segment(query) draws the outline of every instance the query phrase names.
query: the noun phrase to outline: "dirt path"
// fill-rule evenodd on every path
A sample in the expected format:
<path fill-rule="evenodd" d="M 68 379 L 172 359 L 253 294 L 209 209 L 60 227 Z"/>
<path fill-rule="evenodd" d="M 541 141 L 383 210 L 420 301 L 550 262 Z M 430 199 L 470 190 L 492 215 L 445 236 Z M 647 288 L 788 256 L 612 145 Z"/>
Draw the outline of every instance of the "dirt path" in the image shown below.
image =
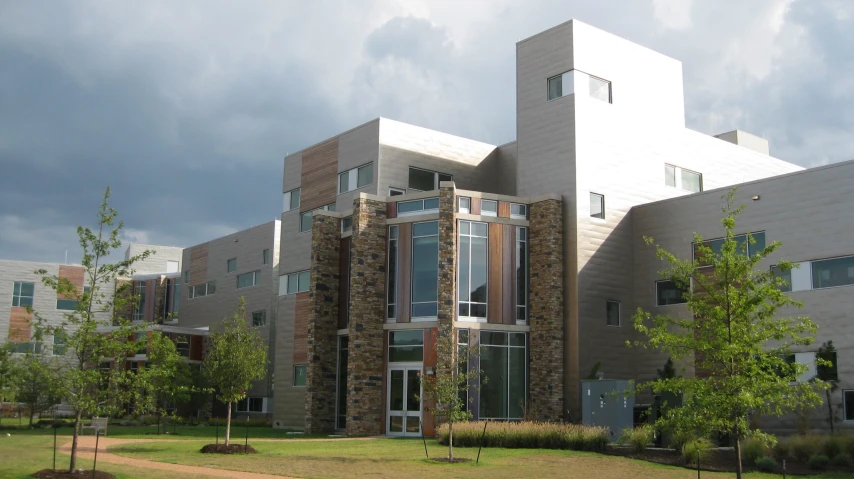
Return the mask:
<path fill-rule="evenodd" d="M 264 474 L 241 471 L 236 471 L 214 468 L 164 463 L 131 458 L 117 455 L 109 452 L 110 447 L 123 444 L 136 443 L 178 442 L 187 440 L 167 439 L 124 439 L 103 437 L 98 444 L 98 461 L 135 467 L 147 470 L 165 470 L 187 474 L 193 477 L 204 475 L 210 477 L 219 477 L 243 479 L 298 479 L 288 476 Z M 78 444 L 78 458 L 93 459 L 95 448 L 95 438 L 90 436 L 80 436 Z M 320 442 L 349 440 L 370 440 L 374 438 L 359 438 L 352 439 L 253 439 L 253 442 L 292 442 L 315 441 Z M 71 445 L 70 441 L 60 448 L 61 452 L 70 455 Z"/>

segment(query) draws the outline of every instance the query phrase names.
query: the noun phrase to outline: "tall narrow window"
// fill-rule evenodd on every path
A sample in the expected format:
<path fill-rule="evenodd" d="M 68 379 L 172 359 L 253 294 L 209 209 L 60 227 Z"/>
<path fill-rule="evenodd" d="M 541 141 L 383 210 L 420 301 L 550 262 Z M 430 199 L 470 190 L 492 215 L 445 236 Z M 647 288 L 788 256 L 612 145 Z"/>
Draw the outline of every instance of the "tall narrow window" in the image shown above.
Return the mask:
<path fill-rule="evenodd" d="M 309 211 L 301 214 L 300 217 L 300 232 L 306 232 L 311 231 L 312 225 L 313 212 Z"/>
<path fill-rule="evenodd" d="M 676 169 L 674 166 L 665 164 L 665 184 L 668 186 L 676 187 Z"/>
<path fill-rule="evenodd" d="M 265 265 L 270 263 L 270 249 L 264 249 L 262 252 L 262 264 L 266 264 Z"/>
<path fill-rule="evenodd" d="M 399 228 L 396 224 L 389 227 L 388 268 L 387 303 L 387 319 L 392 320 L 397 317 L 397 311 L 396 307 L 397 301 L 398 254 Z"/>
<path fill-rule="evenodd" d="M 562 75 L 559 75 L 548 79 L 548 100 L 559 98 L 563 96 L 562 89 Z"/>
<path fill-rule="evenodd" d="M 236 271 L 237 264 L 237 260 L 236 258 L 232 258 L 227 260 L 227 272 L 232 272 Z"/>
<path fill-rule="evenodd" d="M 134 293 L 135 299 L 134 303 L 132 321 L 142 321 L 144 318 L 144 309 L 146 297 L 146 283 L 143 281 L 138 281 L 134 283 Z"/>
<path fill-rule="evenodd" d="M 603 195 L 590 192 L 590 216 L 594 218 L 605 219 L 605 204 Z"/>
<path fill-rule="evenodd" d="M 339 430 L 346 428 L 347 393 L 348 336 L 338 336 L 337 372 L 336 411 L 336 426 Z"/>
<path fill-rule="evenodd" d="M 342 234 L 352 233 L 353 227 L 353 217 L 351 216 L 347 216 L 349 217 L 342 218 L 341 226 L 341 230 Z"/>
<path fill-rule="evenodd" d="M 412 318 L 436 318 L 438 314 L 438 221 L 413 224 L 412 257 Z"/>
<path fill-rule="evenodd" d="M 516 256 L 515 260 L 516 274 L 516 317 L 517 321 L 527 321 L 528 280 L 528 264 L 527 227 L 516 227 Z"/>
<path fill-rule="evenodd" d="M 488 227 L 486 223 L 480 223 L 465 221 L 461 221 L 459 231 L 458 274 L 459 318 L 474 318 L 478 319 L 487 317 L 487 289 Z"/>
<path fill-rule="evenodd" d="M 606 324 L 609 326 L 621 326 L 620 317 L 620 301 L 607 300 L 606 303 Z"/>
<path fill-rule="evenodd" d="M 526 342 L 525 333 L 490 331 L 480 331 L 480 366 L 487 380 L 481 384 L 479 396 L 479 415 L 481 419 L 513 419 L 522 417 L 525 404 L 526 392 Z"/>

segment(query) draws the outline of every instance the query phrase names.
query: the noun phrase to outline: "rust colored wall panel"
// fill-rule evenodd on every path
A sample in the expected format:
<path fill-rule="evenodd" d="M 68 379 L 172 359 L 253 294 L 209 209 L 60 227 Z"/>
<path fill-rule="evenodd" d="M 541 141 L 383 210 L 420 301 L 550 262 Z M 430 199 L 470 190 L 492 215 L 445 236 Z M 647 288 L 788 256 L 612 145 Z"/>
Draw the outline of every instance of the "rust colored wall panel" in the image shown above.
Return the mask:
<path fill-rule="evenodd" d="M 338 313 L 338 329 L 346 329 L 348 326 L 349 306 L 350 266 L 350 253 L 351 237 L 340 239 L 339 274 L 339 293 L 338 298 L 339 302 Z"/>
<path fill-rule="evenodd" d="M 26 307 L 11 307 L 10 314 L 8 337 L 8 342 L 29 342 L 31 337 L 31 327 L 32 313 L 28 312 Z"/>
<path fill-rule="evenodd" d="M 515 249 L 514 239 L 515 233 L 515 226 L 509 225 L 502 225 L 502 240 L 503 244 L 502 249 L 502 284 L 503 324 L 515 324 L 515 257 L 514 259 Z"/>
<path fill-rule="evenodd" d="M 398 310 L 396 322 L 401 323 L 406 323 L 410 322 L 411 314 L 411 274 L 412 252 L 412 223 L 399 224 L 398 241 L 399 252 L 398 275 L 397 286 L 398 284 L 397 305 Z"/>
<path fill-rule="evenodd" d="M 302 157 L 301 180 L 301 202 L 300 211 L 304 212 L 314 210 L 328 204 L 335 202 L 337 194 L 338 152 L 338 139 L 334 138 L 303 152 Z"/>
<path fill-rule="evenodd" d="M 497 223 L 490 223 L 489 228 L 488 251 L 488 280 L 487 319 L 488 323 L 500 324 L 503 322 L 502 293 L 502 276 L 503 270 L 502 266 L 503 250 L 503 246 L 502 225 Z"/>
<path fill-rule="evenodd" d="M 481 211 L 481 199 L 479 198 L 471 198 L 470 205 L 470 213 L 474 215 L 480 215 Z"/>
<path fill-rule="evenodd" d="M 498 206 L 498 210 L 497 215 L 498 217 L 509 218 L 510 216 L 510 203 L 503 201 L 499 201 Z"/>
<path fill-rule="evenodd" d="M 308 330 L 309 308 L 309 292 L 296 293 L 296 301 L 294 327 L 294 351 L 293 360 L 294 364 L 308 364 Z"/>
<path fill-rule="evenodd" d="M 77 288 L 78 292 L 83 293 L 84 288 L 85 279 L 84 281 L 85 272 L 84 268 L 79 266 L 75 266 L 59 265 L 59 278 L 63 278 L 67 279 Z M 69 295 L 57 294 L 57 299 L 77 299 L 73 296 Z"/>
<path fill-rule="evenodd" d="M 387 218 L 396 218 L 397 216 L 397 202 L 387 202 Z"/>
<path fill-rule="evenodd" d="M 190 285 L 197 285 L 207 282 L 208 244 L 205 243 L 192 248 L 190 259 Z"/>
<path fill-rule="evenodd" d="M 204 336 L 191 335 L 190 350 L 190 360 L 202 360 L 203 356 L 204 342 Z"/>

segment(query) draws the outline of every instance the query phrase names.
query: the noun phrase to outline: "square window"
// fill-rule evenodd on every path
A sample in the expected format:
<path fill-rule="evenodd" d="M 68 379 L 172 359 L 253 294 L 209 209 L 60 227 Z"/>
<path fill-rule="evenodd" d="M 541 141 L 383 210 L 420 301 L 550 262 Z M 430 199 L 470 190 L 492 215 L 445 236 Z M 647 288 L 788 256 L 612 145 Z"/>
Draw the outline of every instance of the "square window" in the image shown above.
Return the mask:
<path fill-rule="evenodd" d="M 481 216 L 497 216 L 498 203 L 494 200 L 489 200 L 481 199 Z"/>
<path fill-rule="evenodd" d="M 339 174 L 338 194 L 343 193 L 349 191 L 349 171 L 346 171 Z"/>
<path fill-rule="evenodd" d="M 558 75 L 548 79 L 548 100 L 556 99 L 563 96 L 562 91 L 562 75 Z"/>
<path fill-rule="evenodd" d="M 589 76 L 589 90 L 590 96 L 599 100 L 609 103 L 611 103 L 611 83 L 606 80 L 592 76 Z"/>
<path fill-rule="evenodd" d="M 266 311 L 256 311 L 252 313 L 252 323 L 253 327 L 258 327 L 266 325 Z"/>
<path fill-rule="evenodd" d="M 511 203 L 510 208 L 510 217 L 514 219 L 527 219 L 527 205 L 521 204 Z"/>
<path fill-rule="evenodd" d="M 12 307 L 33 307 L 34 289 L 34 283 L 30 282 L 13 282 L 13 288 Z"/>
<path fill-rule="evenodd" d="M 236 258 L 232 258 L 227 260 L 227 272 L 232 272 L 236 271 L 237 262 Z"/>
<path fill-rule="evenodd" d="M 605 219 L 605 206 L 604 195 L 599 194 L 590 192 L 590 216 L 594 218 Z"/>
<path fill-rule="evenodd" d="M 606 316 L 607 320 L 606 324 L 609 326 L 621 326 L 620 317 L 620 301 L 607 300 L 606 303 Z"/>
<path fill-rule="evenodd" d="M 458 198 L 459 204 L 459 212 L 467 214 L 470 213 L 471 202 L 471 198 L 467 197 L 460 197 Z"/>
<path fill-rule="evenodd" d="M 293 386 L 298 387 L 305 387 L 307 382 L 307 365 L 295 365 L 294 367 Z"/>

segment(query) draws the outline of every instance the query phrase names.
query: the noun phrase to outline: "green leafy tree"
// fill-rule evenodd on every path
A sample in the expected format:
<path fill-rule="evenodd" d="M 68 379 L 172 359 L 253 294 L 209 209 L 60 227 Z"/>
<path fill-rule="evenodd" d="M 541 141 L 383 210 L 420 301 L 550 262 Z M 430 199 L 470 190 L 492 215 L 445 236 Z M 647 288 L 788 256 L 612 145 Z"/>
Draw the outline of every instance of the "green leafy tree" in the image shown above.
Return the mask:
<path fill-rule="evenodd" d="M 437 363 L 433 374 L 425 375 L 422 384 L 425 398 L 432 403 L 430 408 L 437 419 L 447 422 L 449 429 L 448 459 L 453 462 L 453 428 L 455 423 L 469 420 L 472 416 L 466 403 L 467 393 L 469 382 L 474 380 L 479 376 L 480 370 L 470 367 L 471 359 L 478 354 L 477 348 L 471 345 L 462 347 L 459 343 L 468 343 L 468 338 L 464 341 L 458 341 L 457 330 L 451 325 L 442 324 L 434 334 L 436 347 Z"/>
<path fill-rule="evenodd" d="M 745 206 L 734 207 L 735 189 L 724 196 L 726 201 L 722 223 L 726 237 L 718 252 L 714 250 L 695 233 L 695 259 L 683 260 L 656 244 L 657 257 L 671 265 L 661 274 L 681 287 L 693 318 L 678 318 L 665 315 L 653 316 L 639 308 L 634 317 L 634 328 L 647 337 L 633 344 L 640 347 L 657 349 L 670 355 L 673 359 L 693 362 L 695 373 L 694 377 L 664 377 L 639 385 L 639 389 L 651 388 L 653 392 L 685 393 L 683 407 L 670 409 L 658 426 L 671 426 L 678 430 L 727 435 L 734 442 L 738 459 L 737 477 L 742 478 L 741 443 L 750 431 L 748 418 L 751 413 L 781 415 L 803 406 L 820 403 L 820 397 L 810 383 L 791 383 L 807 369 L 805 365 L 787 362 L 785 358 L 791 347 L 812 344 L 817 326 L 807 317 L 777 318 L 777 311 L 784 307 L 802 305 L 782 292 L 785 281 L 767 269 L 757 269 L 758 264 L 777 250 L 780 242 L 773 242 L 757 252 L 747 249 L 748 244 L 756 245 L 750 234 L 746 243 L 735 238 L 736 218 Z M 794 266 L 786 260 L 776 264 L 784 272 Z M 652 238 L 644 238 L 648 244 L 655 244 Z"/>
<path fill-rule="evenodd" d="M 0 344 L 0 401 L 5 400 L 12 400 L 14 397 L 14 391 L 15 375 L 17 371 L 13 358 L 10 343 Z"/>
<path fill-rule="evenodd" d="M 245 300 L 241 297 L 236 311 L 232 317 L 224 319 L 220 328 L 210 334 L 210 348 L 204 360 L 204 370 L 212 386 L 217 387 L 219 399 L 227 404 L 227 420 L 225 438 L 225 445 L 229 446 L 232 404 L 245 398 L 247 392 L 253 381 L 265 378 L 267 371 L 267 347 L 262 338 L 256 331 L 248 326 L 245 317 Z"/>
<path fill-rule="evenodd" d="M 147 360 L 137 373 L 135 405 L 138 412 L 145 414 L 155 414 L 160 422 L 163 416 L 169 414 L 169 407 L 187 399 L 193 390 L 193 385 L 189 366 L 171 339 L 160 331 L 153 331 L 148 337 Z"/>
<path fill-rule="evenodd" d="M 828 412 L 828 419 L 831 431 L 831 435 L 835 433 L 835 423 L 837 419 L 833 412 L 831 400 L 831 394 L 839 389 L 839 385 L 838 378 L 836 369 L 833 364 L 836 354 L 836 350 L 832 340 L 822 344 L 815 356 L 826 363 L 823 365 L 818 365 L 817 372 L 817 379 L 824 382 L 827 386 L 824 388 L 826 397 L 826 401 Z"/>
<path fill-rule="evenodd" d="M 42 275 L 42 282 L 55 290 L 59 296 L 77 301 L 76 309 L 65 314 L 60 325 L 50 325 L 34 311 L 34 328 L 42 335 L 62 335 L 67 359 L 61 367 L 55 384 L 57 392 L 74 413 L 76 421 L 73 433 L 69 471 L 76 470 L 78 438 L 84 415 L 107 416 L 120 412 L 124 404 L 132 398 L 135 375 L 125 368 L 123 358 L 133 355 L 140 345 L 132 339 L 139 327 L 132 325 L 125 312 L 138 299 L 133 296 L 128 282 L 117 283 L 116 279 L 131 277 L 133 263 L 149 257 L 150 251 L 113 263 L 107 262 L 107 258 L 121 247 L 120 235 L 124 225 L 118 218 L 116 210 L 109 206 L 110 189 L 106 188 L 98 213 L 96 230 L 81 226 L 76 230 L 83 253 L 81 263 L 84 269 L 85 288 L 82 292 L 66 278 L 50 275 L 44 270 L 37 271 Z"/>
<path fill-rule="evenodd" d="M 39 415 L 53 407 L 57 400 L 55 388 L 57 381 L 58 367 L 57 363 L 40 352 L 30 351 L 21 357 L 17 358 L 15 366 L 17 370 L 14 382 L 15 396 L 18 402 L 26 404 L 29 412 L 29 427 L 32 427 L 34 416 Z"/>

